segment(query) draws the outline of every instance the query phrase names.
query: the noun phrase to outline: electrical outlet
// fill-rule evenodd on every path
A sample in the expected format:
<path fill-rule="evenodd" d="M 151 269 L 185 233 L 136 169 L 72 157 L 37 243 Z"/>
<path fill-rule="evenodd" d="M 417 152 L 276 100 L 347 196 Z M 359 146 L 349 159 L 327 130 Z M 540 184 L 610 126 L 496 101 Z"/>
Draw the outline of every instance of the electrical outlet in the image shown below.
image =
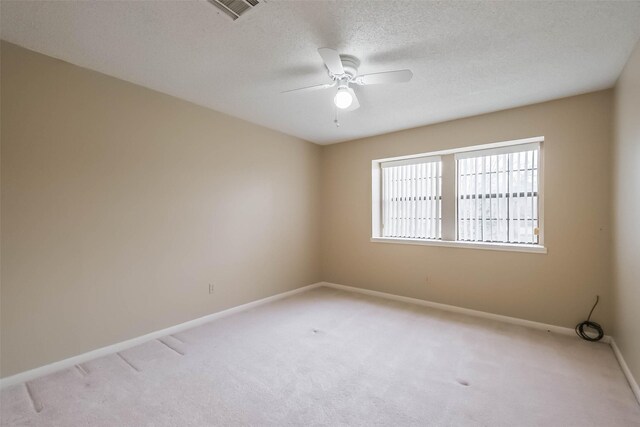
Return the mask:
<path fill-rule="evenodd" d="M 213 294 L 215 289 L 215 288 L 214 284 L 211 284 L 210 282 L 209 287 L 209 294 Z"/>

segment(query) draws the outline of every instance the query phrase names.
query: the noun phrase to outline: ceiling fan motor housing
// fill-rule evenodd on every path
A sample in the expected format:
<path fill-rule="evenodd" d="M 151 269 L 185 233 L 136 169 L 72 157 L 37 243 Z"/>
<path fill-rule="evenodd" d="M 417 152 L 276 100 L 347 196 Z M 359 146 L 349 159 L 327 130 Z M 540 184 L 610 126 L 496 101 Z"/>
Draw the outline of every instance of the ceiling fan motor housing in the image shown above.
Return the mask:
<path fill-rule="evenodd" d="M 347 80 L 353 80 L 357 76 L 357 72 L 360 62 L 356 57 L 349 55 L 340 55 L 341 60 Z M 334 76 L 339 78 L 341 76 Z"/>

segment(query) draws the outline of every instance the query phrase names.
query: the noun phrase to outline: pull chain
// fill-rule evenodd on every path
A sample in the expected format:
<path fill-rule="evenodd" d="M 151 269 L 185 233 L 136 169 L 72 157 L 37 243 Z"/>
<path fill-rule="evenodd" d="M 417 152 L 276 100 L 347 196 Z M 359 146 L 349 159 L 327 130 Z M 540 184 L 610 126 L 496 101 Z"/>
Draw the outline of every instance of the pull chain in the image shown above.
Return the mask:
<path fill-rule="evenodd" d="M 335 110 L 335 117 L 334 122 L 337 128 L 341 127 L 338 119 L 338 109 L 336 105 Z"/>

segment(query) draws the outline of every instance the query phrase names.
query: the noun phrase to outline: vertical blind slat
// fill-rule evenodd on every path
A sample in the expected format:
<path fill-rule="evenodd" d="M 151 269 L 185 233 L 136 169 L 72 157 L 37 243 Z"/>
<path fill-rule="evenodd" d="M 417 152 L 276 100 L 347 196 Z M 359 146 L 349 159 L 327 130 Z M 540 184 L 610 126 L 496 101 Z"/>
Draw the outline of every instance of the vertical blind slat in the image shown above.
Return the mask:
<path fill-rule="evenodd" d="M 513 166 L 511 170 L 511 182 L 513 183 L 512 187 L 510 191 L 510 199 L 512 207 L 510 212 L 512 213 L 512 225 L 511 229 L 513 230 L 513 242 L 518 242 L 519 238 L 518 231 L 518 209 L 517 203 L 518 199 L 514 196 L 518 189 L 517 176 L 517 169 L 519 165 L 517 157 L 517 153 L 515 154 L 510 154 L 511 158 L 511 162 Z"/>
<path fill-rule="evenodd" d="M 390 195 L 389 202 L 390 204 L 389 209 L 390 213 L 389 218 L 389 223 L 382 226 L 385 232 L 385 236 L 392 236 L 395 232 L 394 226 L 395 222 L 395 212 L 396 207 L 395 198 L 395 168 L 388 168 L 389 181 Z"/>
<path fill-rule="evenodd" d="M 429 169 L 429 164 L 423 164 L 422 185 L 422 193 L 424 198 L 423 203 L 423 209 L 422 222 L 421 220 L 423 233 L 421 237 L 424 238 L 428 238 L 429 236 L 427 229 L 427 219 L 429 203 L 427 198 L 428 194 L 427 187 L 427 173 Z"/>
<path fill-rule="evenodd" d="M 528 160 L 528 152 L 521 153 L 522 170 L 522 181 L 520 187 L 522 191 L 523 197 L 521 197 L 521 203 L 522 219 L 520 228 L 521 230 L 521 243 L 530 243 L 529 237 L 531 236 L 528 228 L 530 219 L 528 206 L 530 198 L 528 190 L 529 171 Z"/>
<path fill-rule="evenodd" d="M 440 209 L 441 201 L 439 198 L 434 201 L 434 211 L 435 209 L 434 218 L 434 234 L 439 236 L 440 230 L 440 219 L 441 213 Z M 441 163 L 435 165 L 434 184 L 434 194 L 440 194 L 441 170 Z"/>
<path fill-rule="evenodd" d="M 412 219 L 411 223 L 412 227 L 412 236 L 413 238 L 417 237 L 417 210 L 418 202 L 417 195 L 418 197 L 417 184 L 418 175 L 417 172 L 417 165 L 413 164 L 412 167 Z"/>
<path fill-rule="evenodd" d="M 466 160 L 462 160 L 458 162 L 459 182 L 458 193 L 459 191 L 460 197 L 458 198 L 459 206 L 459 218 L 461 218 L 463 222 L 462 224 L 458 223 L 458 231 L 460 240 L 466 240 L 467 236 L 466 229 L 466 207 L 467 202 L 464 196 L 466 193 L 464 190 L 466 186 Z"/>
<path fill-rule="evenodd" d="M 536 189 L 535 190 L 536 177 L 534 172 L 535 168 L 535 157 L 536 159 L 535 152 L 532 155 L 532 160 L 531 162 L 532 166 L 531 171 L 531 192 L 532 196 L 531 205 L 531 216 L 532 220 L 531 223 L 532 239 L 532 243 L 537 243 L 537 237 L 535 231 L 537 225 L 535 215 L 535 199 L 533 195 Z"/>
<path fill-rule="evenodd" d="M 437 167 L 435 164 L 432 168 L 432 173 L 430 177 L 431 181 L 431 197 L 432 203 L 433 210 L 432 208 L 431 226 L 431 230 L 430 235 L 436 235 L 437 227 L 436 217 L 437 215 L 437 204 L 435 198 L 437 190 Z"/>

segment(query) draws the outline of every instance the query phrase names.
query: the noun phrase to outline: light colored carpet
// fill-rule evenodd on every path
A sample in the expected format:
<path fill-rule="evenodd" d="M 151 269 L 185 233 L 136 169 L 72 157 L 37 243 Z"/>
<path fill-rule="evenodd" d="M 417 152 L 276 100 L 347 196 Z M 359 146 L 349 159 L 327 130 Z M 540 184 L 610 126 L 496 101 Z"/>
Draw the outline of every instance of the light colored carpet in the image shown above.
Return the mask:
<path fill-rule="evenodd" d="M 223 425 L 284 426 L 288 425 L 483 426 L 640 426 L 640 410 L 608 344 L 588 343 L 574 338 L 326 288 L 320 288 L 228 317 L 109 356 L 24 384 L 5 389 L 1 394 L 2 426 L 198 426 Z"/>

